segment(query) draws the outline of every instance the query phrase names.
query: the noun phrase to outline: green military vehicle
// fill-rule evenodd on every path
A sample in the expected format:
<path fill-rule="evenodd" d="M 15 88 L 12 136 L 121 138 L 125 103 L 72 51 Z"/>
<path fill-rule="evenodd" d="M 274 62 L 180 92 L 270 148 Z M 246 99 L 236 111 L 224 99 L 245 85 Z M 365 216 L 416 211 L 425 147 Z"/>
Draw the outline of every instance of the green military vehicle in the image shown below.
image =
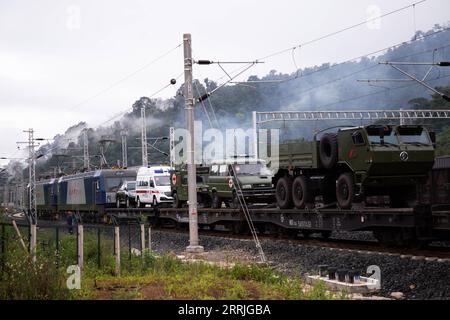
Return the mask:
<path fill-rule="evenodd" d="M 239 198 L 251 203 L 273 203 L 275 192 L 272 182 L 273 174 L 267 167 L 264 161 L 255 159 L 248 157 L 236 157 L 226 160 L 213 162 L 210 166 L 210 173 L 208 179 L 209 190 L 211 197 L 211 208 L 220 208 L 224 202 L 227 207 L 236 208 L 240 208 L 240 203 Z"/>
<path fill-rule="evenodd" d="M 434 134 L 430 134 L 422 125 L 370 125 L 362 127 L 341 128 L 337 127 L 327 129 L 315 135 L 313 141 L 298 141 L 280 145 L 279 156 L 279 168 L 274 178 L 277 204 L 280 208 L 285 209 L 295 207 L 299 209 L 315 207 L 316 196 L 321 196 L 323 204 L 328 205 L 335 203 L 342 209 L 351 209 L 353 203 L 365 203 L 367 197 L 382 196 L 387 198 L 391 207 L 405 207 L 413 205 L 417 198 L 417 188 L 434 164 Z M 325 132 L 332 129 L 338 133 Z"/>
<path fill-rule="evenodd" d="M 188 199 L 188 176 L 186 167 L 184 166 L 182 169 L 171 171 L 171 189 L 173 200 L 173 208 L 180 208 L 187 203 Z M 209 191 L 209 187 L 207 183 L 207 179 L 209 172 L 209 167 L 197 166 L 196 170 L 197 172 L 197 201 L 201 206 L 210 207 L 211 199 Z"/>

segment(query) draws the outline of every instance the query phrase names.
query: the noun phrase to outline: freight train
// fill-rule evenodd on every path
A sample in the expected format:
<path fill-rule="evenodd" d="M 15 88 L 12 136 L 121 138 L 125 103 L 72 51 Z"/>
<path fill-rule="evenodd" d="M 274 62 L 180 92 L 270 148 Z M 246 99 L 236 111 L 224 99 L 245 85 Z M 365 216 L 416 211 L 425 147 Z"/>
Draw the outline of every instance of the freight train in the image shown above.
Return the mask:
<path fill-rule="evenodd" d="M 427 241 L 437 236 L 448 239 L 450 234 L 450 157 L 434 157 L 434 138 L 421 126 L 368 126 L 338 129 L 337 134 L 324 133 L 321 138 L 310 142 L 294 143 L 280 146 L 280 167 L 271 180 L 277 200 L 272 200 L 272 206 L 250 208 L 250 214 L 259 232 L 273 231 L 291 234 L 302 234 L 320 233 L 325 237 L 335 230 L 357 231 L 362 230 L 373 231 L 375 236 L 383 243 L 405 244 L 417 239 Z M 189 222 L 186 208 L 162 208 L 156 205 L 149 208 L 116 208 L 116 193 L 122 182 L 136 180 L 136 171 L 108 169 L 82 173 L 36 182 L 37 216 L 61 217 L 69 211 L 74 211 L 83 216 L 84 221 L 103 221 L 115 214 L 146 215 L 152 218 L 151 222 L 172 221 L 177 225 Z M 212 228 L 221 225 L 236 232 L 242 232 L 246 227 L 245 216 L 239 206 L 210 208 L 199 206 L 199 225 Z M 232 182 L 228 188 L 233 188 L 236 182 L 230 175 Z M 206 177 L 207 184 L 210 177 L 209 173 Z"/>

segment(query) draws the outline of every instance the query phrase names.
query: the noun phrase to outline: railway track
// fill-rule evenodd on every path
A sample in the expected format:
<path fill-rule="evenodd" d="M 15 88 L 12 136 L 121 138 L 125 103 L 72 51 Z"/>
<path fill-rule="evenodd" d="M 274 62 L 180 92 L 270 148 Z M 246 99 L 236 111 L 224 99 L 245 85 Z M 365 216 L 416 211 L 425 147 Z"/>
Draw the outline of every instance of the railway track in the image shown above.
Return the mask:
<path fill-rule="evenodd" d="M 396 256 L 407 259 L 431 261 L 450 261 L 450 243 L 441 243 L 439 246 L 433 243 L 421 248 L 407 248 L 387 247 L 383 246 L 375 240 L 343 239 L 335 236 L 327 238 L 312 236 L 307 237 L 301 236 L 301 232 L 288 235 L 284 234 L 259 234 L 258 237 L 263 243 L 264 250 L 264 244 L 270 241 L 274 241 L 291 245 L 307 246 L 332 250 L 340 252 L 351 252 L 361 254 L 374 254 Z M 212 230 L 202 227 L 199 230 L 199 235 L 203 237 L 211 237 L 220 238 L 226 240 L 240 240 L 252 242 L 254 238 L 249 234 L 235 234 L 227 230 Z M 153 226 L 152 229 L 160 232 L 175 233 L 188 235 L 188 231 L 187 224 L 180 224 L 176 227 Z M 62 220 L 50 220 L 40 219 L 40 227 L 45 228 L 59 227 L 63 228 L 67 227 L 66 223 Z M 7 215 L 7 220 L 15 219 L 23 226 L 27 223 L 24 215 Z M 110 226 L 102 223 L 84 223 L 84 227 L 96 228 L 100 227 L 105 228 Z"/>
<path fill-rule="evenodd" d="M 450 246 L 438 246 L 430 245 L 423 249 L 411 248 L 389 248 L 381 246 L 377 241 L 369 240 L 353 240 L 334 238 L 325 239 L 313 237 L 303 238 L 304 237 L 291 238 L 269 235 L 259 235 L 263 248 L 265 242 L 274 241 L 278 243 L 285 243 L 291 245 L 307 246 L 344 252 L 344 251 L 362 254 L 374 254 L 396 256 L 407 259 L 433 261 L 443 262 L 444 261 L 450 261 Z M 240 235 L 232 234 L 228 231 L 206 230 L 199 230 L 200 237 L 211 237 L 220 238 L 224 240 L 242 240 L 252 242 L 253 240 L 251 235 Z M 166 228 L 158 227 L 152 229 L 162 232 L 168 232 L 188 235 L 188 231 L 172 228 Z"/>

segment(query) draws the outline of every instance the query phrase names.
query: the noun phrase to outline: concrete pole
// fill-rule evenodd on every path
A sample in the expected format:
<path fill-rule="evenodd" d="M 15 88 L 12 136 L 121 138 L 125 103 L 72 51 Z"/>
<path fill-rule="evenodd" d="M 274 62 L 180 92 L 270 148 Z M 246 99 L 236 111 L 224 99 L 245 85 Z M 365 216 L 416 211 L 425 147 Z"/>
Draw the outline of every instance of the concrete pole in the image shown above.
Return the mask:
<path fill-rule="evenodd" d="M 257 115 L 256 111 L 254 111 L 252 112 L 253 124 L 253 151 L 255 160 L 259 159 L 258 158 L 258 140 L 257 119 Z"/>
<path fill-rule="evenodd" d="M 32 223 L 30 226 L 30 236 L 31 234 L 30 241 L 30 255 L 33 263 L 37 262 L 36 261 L 36 251 L 37 227 L 35 223 Z"/>
<path fill-rule="evenodd" d="M 122 144 L 122 166 L 124 167 L 128 167 L 127 160 L 127 132 L 126 130 L 122 130 L 121 132 Z"/>
<path fill-rule="evenodd" d="M 140 224 L 140 232 L 141 248 L 141 254 L 142 258 L 144 258 L 145 244 L 145 226 L 144 224 Z"/>
<path fill-rule="evenodd" d="M 77 260 L 78 266 L 80 269 L 81 270 L 83 269 L 84 257 L 84 232 L 83 225 L 79 224 L 78 223 L 77 230 Z"/>
<path fill-rule="evenodd" d="M 146 123 L 145 106 L 142 106 L 141 109 L 141 138 L 142 158 L 142 166 L 144 167 L 148 167 L 148 153 L 147 140 L 146 127 Z"/>
<path fill-rule="evenodd" d="M 120 231 L 119 226 L 115 226 L 114 229 L 114 242 L 115 262 L 115 275 L 118 276 L 120 275 L 121 268 L 120 267 L 121 262 L 120 261 Z"/>
<path fill-rule="evenodd" d="M 195 146 L 194 131 L 194 102 L 192 86 L 193 76 L 192 66 L 193 66 L 191 42 L 191 34 L 183 34 L 184 57 L 185 77 L 185 99 L 186 121 L 187 130 L 189 135 L 187 142 L 187 158 L 188 180 L 189 221 L 190 243 L 186 250 L 189 252 L 203 252 L 203 247 L 199 245 L 198 234 L 197 194 L 196 191 L 196 167 L 194 161 L 194 150 Z"/>
<path fill-rule="evenodd" d="M 88 146 L 89 142 L 88 140 L 87 129 L 84 129 L 83 132 L 83 156 L 84 168 L 88 170 L 89 172 L 90 166 L 89 148 Z"/>

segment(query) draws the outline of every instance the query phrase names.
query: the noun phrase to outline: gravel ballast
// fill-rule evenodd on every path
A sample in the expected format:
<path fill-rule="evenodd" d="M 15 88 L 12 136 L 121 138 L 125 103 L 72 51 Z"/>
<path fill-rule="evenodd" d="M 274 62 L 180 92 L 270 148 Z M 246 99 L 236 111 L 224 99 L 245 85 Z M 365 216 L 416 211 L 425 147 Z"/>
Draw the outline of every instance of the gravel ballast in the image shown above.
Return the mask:
<path fill-rule="evenodd" d="M 389 298 L 393 292 L 402 292 L 405 299 L 450 299 L 450 262 L 424 259 L 412 259 L 412 257 L 401 257 L 397 255 L 391 255 L 324 248 L 314 246 L 302 245 L 297 242 L 261 240 L 261 243 L 267 258 L 275 268 L 286 274 L 303 273 L 317 273 L 318 265 L 324 264 L 339 268 L 354 269 L 360 271 L 363 276 L 366 272 L 367 267 L 373 265 L 379 266 L 381 270 L 381 290 L 376 294 Z M 187 233 L 170 232 L 155 230 L 152 233 L 152 249 L 161 253 L 173 252 L 180 253 L 184 251 L 190 238 Z M 200 235 L 200 242 L 206 250 L 239 249 L 254 255 L 257 261 L 257 252 L 253 241 Z"/>

